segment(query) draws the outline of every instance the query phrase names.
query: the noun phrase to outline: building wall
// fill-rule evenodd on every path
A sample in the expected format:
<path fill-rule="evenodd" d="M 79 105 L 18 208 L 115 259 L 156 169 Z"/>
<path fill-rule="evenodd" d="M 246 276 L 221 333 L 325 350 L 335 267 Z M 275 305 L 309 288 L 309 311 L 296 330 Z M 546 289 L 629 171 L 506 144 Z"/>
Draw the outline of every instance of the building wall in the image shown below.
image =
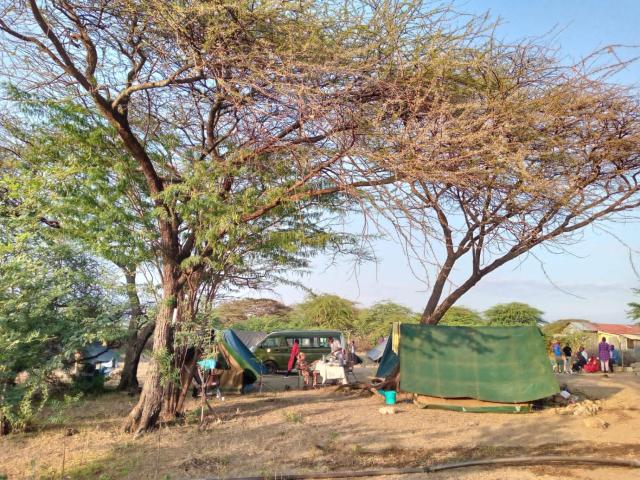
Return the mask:
<path fill-rule="evenodd" d="M 608 343 L 612 343 L 621 353 L 624 365 L 628 365 L 639 360 L 640 349 L 634 349 L 634 342 L 629 342 L 627 338 L 621 335 L 610 334 L 605 332 L 597 332 L 597 342 L 599 343 L 602 337 L 606 338 Z M 597 344 L 596 346 L 596 355 L 597 353 Z"/>
<path fill-rule="evenodd" d="M 614 345 L 616 349 L 620 351 L 625 366 L 635 362 L 640 362 L 640 341 L 633 341 L 621 335 L 612 334 L 601 331 L 595 332 L 585 331 L 582 324 L 576 323 L 570 323 L 561 333 L 553 336 L 560 338 L 566 335 L 579 334 L 585 338 L 582 343 L 586 350 L 589 356 L 598 356 L 598 345 L 603 335 L 607 340 L 607 342 Z"/>

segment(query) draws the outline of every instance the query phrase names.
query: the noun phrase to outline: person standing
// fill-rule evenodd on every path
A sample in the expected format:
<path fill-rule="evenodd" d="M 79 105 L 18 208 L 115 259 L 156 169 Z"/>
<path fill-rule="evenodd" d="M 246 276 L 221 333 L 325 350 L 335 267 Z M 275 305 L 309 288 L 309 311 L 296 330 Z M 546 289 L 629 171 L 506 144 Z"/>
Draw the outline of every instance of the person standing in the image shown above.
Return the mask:
<path fill-rule="evenodd" d="M 571 374 L 572 372 L 571 368 L 572 350 L 571 348 L 567 343 L 562 350 L 564 359 L 564 373 L 566 373 Z"/>
<path fill-rule="evenodd" d="M 613 371 L 613 366 L 616 365 L 621 365 L 621 359 L 619 351 L 614 348 L 616 347 L 612 344 L 610 344 L 610 351 L 609 368 L 612 373 Z"/>
<path fill-rule="evenodd" d="M 562 356 L 562 352 L 560 344 L 557 340 L 553 342 L 552 347 L 552 352 L 555 358 L 555 370 L 557 373 L 561 373 L 563 363 Z"/>
<path fill-rule="evenodd" d="M 601 371 L 605 372 L 609 372 L 610 347 L 606 340 L 606 337 L 602 337 L 602 339 L 598 346 L 599 362 L 600 360 Z"/>
<path fill-rule="evenodd" d="M 294 339 L 290 354 L 290 356 L 287 367 L 287 372 L 284 376 L 289 376 L 297 360 L 297 357 L 300 350 L 299 349 L 299 341 L 298 339 Z"/>
<path fill-rule="evenodd" d="M 329 345 L 331 350 L 331 354 L 342 366 L 344 362 L 344 353 L 341 341 L 337 338 L 329 337 Z"/>
<path fill-rule="evenodd" d="M 354 340 L 350 340 L 348 348 L 349 357 L 349 361 L 353 366 L 356 362 L 356 349 Z"/>

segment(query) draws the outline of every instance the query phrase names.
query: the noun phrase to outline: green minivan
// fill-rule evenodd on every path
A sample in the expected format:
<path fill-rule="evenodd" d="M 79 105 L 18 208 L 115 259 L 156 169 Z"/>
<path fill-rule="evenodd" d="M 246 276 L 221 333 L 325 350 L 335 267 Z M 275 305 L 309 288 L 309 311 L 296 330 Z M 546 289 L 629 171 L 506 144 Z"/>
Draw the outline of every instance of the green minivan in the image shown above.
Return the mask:
<path fill-rule="evenodd" d="M 262 341 L 252 348 L 254 355 L 262 362 L 266 369 L 267 373 L 274 373 L 279 370 L 286 370 L 292 347 L 295 339 L 299 340 L 300 351 L 305 353 L 307 362 L 312 362 L 321 359 L 323 355 L 327 355 L 331 353 L 328 337 L 338 338 L 344 346 L 344 339 L 342 333 L 336 330 L 286 330 L 273 332 L 268 335 Z"/>

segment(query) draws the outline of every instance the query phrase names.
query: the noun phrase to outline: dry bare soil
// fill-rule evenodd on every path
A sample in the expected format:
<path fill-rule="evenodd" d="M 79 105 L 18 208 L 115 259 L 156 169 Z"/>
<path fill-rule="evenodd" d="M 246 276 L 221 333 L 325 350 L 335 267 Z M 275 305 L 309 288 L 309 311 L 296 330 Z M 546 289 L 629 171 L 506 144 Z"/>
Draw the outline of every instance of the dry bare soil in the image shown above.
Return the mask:
<path fill-rule="evenodd" d="M 270 475 L 287 472 L 328 471 L 414 466 L 477 458 L 523 455 L 565 454 L 640 459 L 640 377 L 629 374 L 616 374 L 607 378 L 600 375 L 559 376 L 560 382 L 595 399 L 603 399 L 603 409 L 594 417 L 565 415 L 551 409 L 529 414 L 478 414 L 419 409 L 401 395 L 396 415 L 382 415 L 377 411 L 382 405 L 382 398 L 347 394 L 330 387 L 313 391 L 297 391 L 297 378 L 270 377 L 264 392 L 227 398 L 224 402 L 212 401 L 214 412 L 207 414 L 203 428 L 198 427 L 199 411 L 196 402 L 184 422 L 163 426 L 156 431 L 136 439 L 120 431 L 121 421 L 136 399 L 125 394 L 111 393 L 83 401 L 73 407 L 59 425 L 46 427 L 33 432 L 8 436 L 0 439 L 0 473 L 11 479 L 31 478 L 58 479 L 198 479 L 246 475 Z M 438 479 L 624 479 L 640 478 L 640 472 L 627 469 L 537 465 L 523 468 L 478 468 L 438 473 L 379 478 L 411 480 L 419 478 Z M 357 376 L 364 380 L 369 372 L 360 368 Z"/>

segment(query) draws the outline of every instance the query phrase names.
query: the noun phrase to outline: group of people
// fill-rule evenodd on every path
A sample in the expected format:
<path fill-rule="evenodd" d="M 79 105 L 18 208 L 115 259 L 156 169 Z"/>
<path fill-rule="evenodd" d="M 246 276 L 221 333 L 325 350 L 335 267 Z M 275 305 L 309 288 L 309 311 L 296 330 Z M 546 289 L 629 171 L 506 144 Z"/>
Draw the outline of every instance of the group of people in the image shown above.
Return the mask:
<path fill-rule="evenodd" d="M 578 373 L 582 371 L 589 373 L 600 371 L 607 373 L 613 371 L 612 366 L 620 363 L 620 355 L 613 344 L 607 342 L 606 337 L 602 337 L 601 341 L 598 345 L 598 356 L 589 356 L 584 346 L 580 346 L 574 360 L 572 348 L 567 344 L 561 348 L 560 342 L 556 341 L 552 344 L 552 353 L 555 358 L 554 371 L 561 373 Z"/>
<path fill-rule="evenodd" d="M 315 369 L 315 365 L 319 360 L 308 364 L 306 360 L 306 356 L 304 352 L 300 351 L 299 339 L 294 339 L 288 363 L 286 377 L 290 374 L 294 367 L 303 375 L 304 385 L 307 386 L 312 376 L 313 379 L 313 387 L 317 386 L 317 379 L 319 372 Z M 344 366 L 346 361 L 353 361 L 356 355 L 355 350 L 355 341 L 350 341 L 346 349 L 342 345 L 340 339 L 329 336 L 328 343 L 331 352 L 328 359 L 338 362 L 340 366 Z"/>

